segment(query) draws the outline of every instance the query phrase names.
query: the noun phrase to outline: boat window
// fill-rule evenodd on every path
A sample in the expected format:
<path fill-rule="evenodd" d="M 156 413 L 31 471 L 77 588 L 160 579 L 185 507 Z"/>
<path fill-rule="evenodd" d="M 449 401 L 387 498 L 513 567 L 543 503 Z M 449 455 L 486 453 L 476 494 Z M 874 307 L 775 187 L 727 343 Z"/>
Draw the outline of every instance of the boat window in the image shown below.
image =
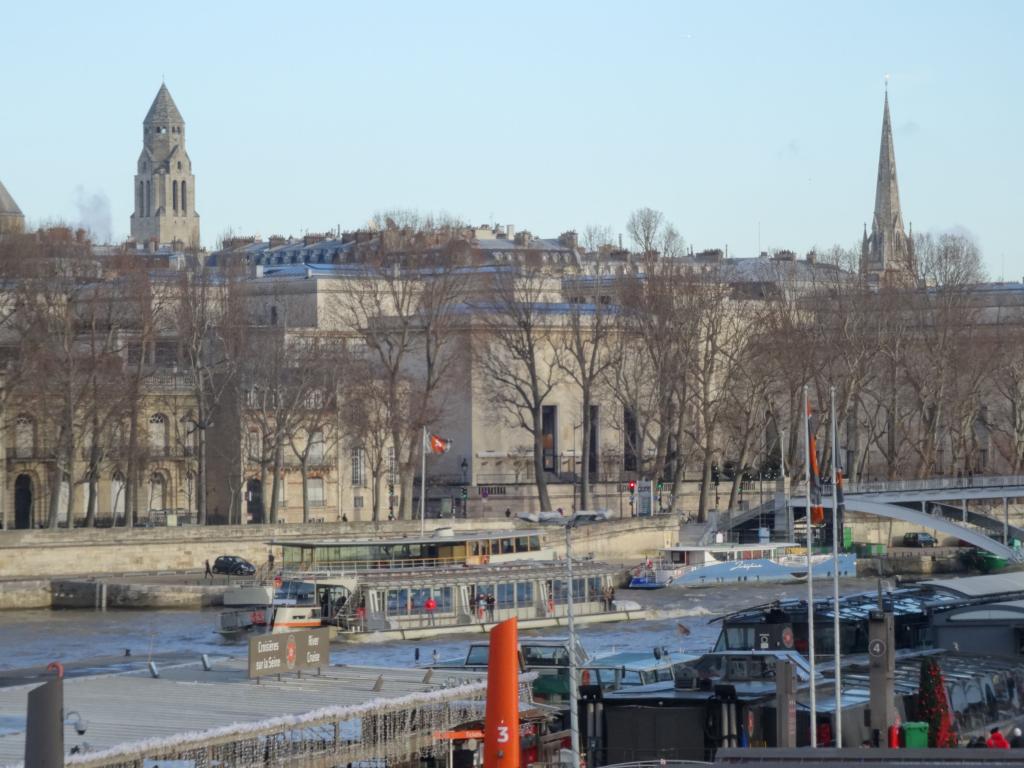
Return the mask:
<path fill-rule="evenodd" d="M 569 661 L 567 648 L 557 646 L 541 646 L 523 645 L 523 654 L 525 663 L 530 666 L 567 666 Z"/>
<path fill-rule="evenodd" d="M 657 681 L 669 681 L 673 680 L 673 674 L 671 668 L 664 667 L 658 669 L 655 676 Z"/>
<path fill-rule="evenodd" d="M 466 665 L 487 665 L 489 657 L 489 647 L 486 645 L 472 645 L 468 651 Z"/>
<path fill-rule="evenodd" d="M 755 648 L 755 631 L 753 627 L 749 626 L 737 626 L 725 628 L 726 646 L 728 650 L 749 650 Z"/>
<path fill-rule="evenodd" d="M 497 585 L 497 591 L 496 600 L 498 608 L 510 608 L 515 607 L 515 585 L 511 583 L 503 583 Z"/>
<path fill-rule="evenodd" d="M 409 611 L 408 604 L 408 589 L 399 589 L 397 590 L 389 590 L 387 594 L 387 613 L 390 615 L 408 615 Z"/>
<path fill-rule="evenodd" d="M 519 537 L 515 540 L 516 546 L 516 552 L 529 552 L 529 537 Z"/>
<path fill-rule="evenodd" d="M 642 685 L 644 681 L 642 679 L 641 673 L 636 670 L 623 670 L 622 679 L 622 685 Z"/>
<path fill-rule="evenodd" d="M 539 551 L 541 548 L 540 537 L 535 535 L 530 537 L 530 551 Z"/>
<path fill-rule="evenodd" d="M 443 612 L 451 612 L 453 609 L 453 588 L 449 586 L 439 588 L 434 588 L 433 592 L 438 611 Z"/>
<path fill-rule="evenodd" d="M 532 605 L 533 601 L 533 582 L 520 582 L 516 584 L 517 598 L 517 604 L 522 607 Z"/>
<path fill-rule="evenodd" d="M 598 599 L 598 597 L 602 595 L 603 585 L 603 581 L 602 577 L 599 576 L 595 577 L 591 577 L 588 579 L 589 593 L 589 599 L 594 600 Z"/>
<path fill-rule="evenodd" d="M 515 542 L 513 538 L 501 539 L 502 551 L 503 554 L 510 554 L 515 552 Z"/>
<path fill-rule="evenodd" d="M 420 613 L 424 611 L 426 602 L 431 594 L 430 588 L 416 588 L 411 590 L 410 589 L 411 607 L 412 612 L 416 613 Z"/>

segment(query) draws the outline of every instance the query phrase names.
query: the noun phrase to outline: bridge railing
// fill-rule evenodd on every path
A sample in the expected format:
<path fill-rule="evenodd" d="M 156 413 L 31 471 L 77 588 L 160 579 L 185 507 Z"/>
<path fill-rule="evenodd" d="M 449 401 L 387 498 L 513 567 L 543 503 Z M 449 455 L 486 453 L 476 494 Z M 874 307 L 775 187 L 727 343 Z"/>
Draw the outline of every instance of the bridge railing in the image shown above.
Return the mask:
<path fill-rule="evenodd" d="M 1024 487 L 1024 475 L 1006 475 L 994 476 L 976 475 L 970 476 L 952 477 L 948 476 L 907 480 L 845 482 L 843 487 L 846 494 L 855 494 L 932 491 L 943 490 L 964 490 L 993 489 L 1015 487 Z M 791 496 L 797 500 L 805 494 L 804 483 L 791 485 Z M 826 483 L 823 488 L 823 496 L 831 498 L 831 483 Z"/>

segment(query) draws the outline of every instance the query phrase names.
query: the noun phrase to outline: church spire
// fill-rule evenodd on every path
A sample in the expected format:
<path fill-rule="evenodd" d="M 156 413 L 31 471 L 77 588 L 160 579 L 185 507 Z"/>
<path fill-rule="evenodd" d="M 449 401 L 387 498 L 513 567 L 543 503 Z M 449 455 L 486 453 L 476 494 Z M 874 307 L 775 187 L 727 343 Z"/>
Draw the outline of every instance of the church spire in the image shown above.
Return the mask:
<path fill-rule="evenodd" d="M 865 242 L 862 252 L 861 272 L 874 275 L 901 273 L 905 276 L 912 276 L 914 272 L 913 257 L 913 246 L 905 231 L 901 209 L 888 92 L 886 83 L 881 137 L 877 175 L 875 203 L 870 235 Z"/>
<path fill-rule="evenodd" d="M 882 228 L 895 228 L 902 232 L 904 230 L 901 211 L 888 95 L 886 90 L 884 108 L 875 202 L 873 229 Z"/>

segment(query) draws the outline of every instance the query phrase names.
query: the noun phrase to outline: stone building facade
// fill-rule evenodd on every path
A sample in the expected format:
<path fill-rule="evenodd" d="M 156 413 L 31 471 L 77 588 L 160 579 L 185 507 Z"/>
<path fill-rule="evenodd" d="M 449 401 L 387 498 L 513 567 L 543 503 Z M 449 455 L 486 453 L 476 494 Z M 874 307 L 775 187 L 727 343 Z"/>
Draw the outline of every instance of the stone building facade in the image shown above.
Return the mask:
<path fill-rule="evenodd" d="M 135 207 L 131 217 L 131 237 L 136 243 L 151 246 L 175 244 L 180 248 L 198 247 L 200 243 L 199 216 L 195 208 L 195 180 L 185 142 L 185 122 L 166 86 L 162 84 L 143 122 L 143 148 L 138 161 L 134 184 Z"/>

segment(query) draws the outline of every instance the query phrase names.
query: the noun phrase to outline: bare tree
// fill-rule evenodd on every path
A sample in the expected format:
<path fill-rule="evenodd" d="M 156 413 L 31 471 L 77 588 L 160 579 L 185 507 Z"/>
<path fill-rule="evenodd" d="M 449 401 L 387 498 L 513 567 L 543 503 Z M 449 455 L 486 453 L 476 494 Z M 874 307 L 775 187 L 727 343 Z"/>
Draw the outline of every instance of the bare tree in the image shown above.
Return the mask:
<path fill-rule="evenodd" d="M 560 381 L 562 369 L 559 363 L 562 347 L 558 322 L 548 310 L 546 278 L 540 270 L 523 269 L 519 271 L 505 271 L 495 274 L 492 294 L 477 307 L 477 315 L 485 331 L 481 338 L 475 340 L 475 357 L 479 360 L 485 383 L 485 395 L 510 424 L 526 429 L 533 436 L 533 464 L 539 504 L 542 510 L 551 510 L 544 459 L 544 439 L 543 406 Z"/>
<path fill-rule="evenodd" d="M 587 303 L 582 300 L 570 302 L 565 319 L 568 327 L 562 340 L 563 348 L 558 357 L 559 365 L 579 389 L 582 414 L 582 478 L 580 488 L 580 505 L 583 510 L 590 509 L 590 494 L 591 474 L 590 457 L 594 431 L 592 407 L 598 389 L 609 371 L 616 366 L 621 347 L 615 338 L 617 331 L 616 322 L 619 315 L 610 304 L 610 297 L 614 292 L 613 279 L 599 277 L 592 281 L 586 280 L 583 274 L 568 275 L 569 279 L 585 280 L 591 294 Z M 573 456 L 574 466 L 579 457 Z"/>

